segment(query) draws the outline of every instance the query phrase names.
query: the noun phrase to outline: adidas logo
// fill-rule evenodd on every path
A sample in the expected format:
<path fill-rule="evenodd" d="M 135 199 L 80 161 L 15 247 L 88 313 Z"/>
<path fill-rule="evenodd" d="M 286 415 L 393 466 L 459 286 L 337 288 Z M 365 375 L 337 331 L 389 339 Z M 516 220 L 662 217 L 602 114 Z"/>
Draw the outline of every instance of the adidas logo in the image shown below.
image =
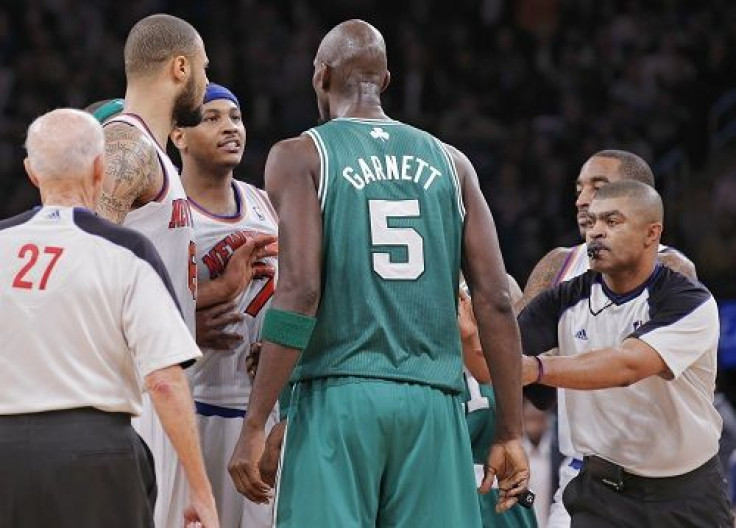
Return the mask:
<path fill-rule="evenodd" d="M 379 139 L 385 142 L 389 140 L 389 134 L 379 127 L 375 127 L 370 133 L 371 136 L 375 139 Z"/>
<path fill-rule="evenodd" d="M 577 339 L 584 340 L 588 340 L 587 334 L 585 330 L 586 329 L 581 329 L 575 334 L 575 338 Z"/>
<path fill-rule="evenodd" d="M 60 214 L 59 210 L 52 210 L 47 216 L 46 218 L 48 219 L 55 220 L 60 220 Z"/>

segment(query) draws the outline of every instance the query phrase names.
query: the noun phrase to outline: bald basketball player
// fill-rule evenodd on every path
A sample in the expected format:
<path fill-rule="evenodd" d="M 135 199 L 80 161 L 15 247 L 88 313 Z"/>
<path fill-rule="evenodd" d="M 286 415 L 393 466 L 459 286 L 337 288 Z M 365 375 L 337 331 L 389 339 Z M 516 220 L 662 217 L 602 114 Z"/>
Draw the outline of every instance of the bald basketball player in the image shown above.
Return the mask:
<path fill-rule="evenodd" d="M 648 164 L 640 157 L 630 152 L 617 150 L 603 150 L 593 155 L 582 167 L 576 182 L 577 197 L 576 201 L 578 226 L 583 239 L 588 223 L 588 208 L 597 191 L 610 183 L 625 180 L 639 181 L 654 188 L 654 176 Z M 527 282 L 522 299 L 516 306 L 518 312 L 540 293 L 551 287 L 585 273 L 589 268 L 589 260 L 585 243 L 571 248 L 560 247 L 551 251 L 536 265 Z M 570 518 L 562 502 L 562 494 L 567 483 L 577 475 L 582 464 L 582 457 L 575 453 L 571 444 L 568 419 L 566 409 L 565 391 L 560 388 L 557 392 L 558 431 L 559 447 L 565 458 L 559 470 L 559 488 L 555 494 L 549 517 L 548 528 L 566 528 L 570 526 Z M 660 263 L 691 278 L 696 278 L 695 268 L 691 261 L 680 252 L 667 246 L 660 245 L 657 257 Z"/>
<path fill-rule="evenodd" d="M 468 433 L 461 408 L 462 359 L 457 321 L 457 292 L 461 265 L 474 296 L 476 315 L 485 357 L 497 378 L 498 418 L 496 435 L 487 458 L 481 492 L 488 492 L 496 475 L 500 483 L 499 510 L 510 508 L 527 484 L 530 470 L 521 445 L 521 393 L 519 383 L 520 344 L 495 228 L 472 165 L 462 153 L 420 130 L 390 119 L 381 108 L 381 94 L 389 83 L 385 42 L 377 29 L 361 20 L 350 20 L 335 27 L 323 38 L 314 61 L 314 86 L 322 125 L 277 144 L 269 154 L 265 173 L 267 191 L 279 215 L 279 285 L 262 327 L 263 348 L 248 410 L 230 468 L 237 489 L 256 502 L 272 499 L 270 489 L 262 480 L 258 466 L 264 450 L 264 426 L 280 392 L 291 375 L 296 384 L 290 407 L 276 507 L 277 526 L 368 526 L 481 527 Z"/>

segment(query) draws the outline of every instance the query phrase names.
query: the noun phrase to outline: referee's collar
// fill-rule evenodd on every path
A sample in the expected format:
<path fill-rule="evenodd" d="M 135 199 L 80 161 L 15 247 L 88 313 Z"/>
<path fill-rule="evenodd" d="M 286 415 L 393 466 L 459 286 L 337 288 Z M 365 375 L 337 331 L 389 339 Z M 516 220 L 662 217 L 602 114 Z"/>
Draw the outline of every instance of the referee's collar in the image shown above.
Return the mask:
<path fill-rule="evenodd" d="M 652 284 L 659 274 L 662 268 L 661 264 L 657 263 L 649 277 L 640 285 L 631 291 L 623 294 L 618 294 L 614 292 L 608 287 L 603 279 L 603 275 L 599 273 L 596 278 L 596 282 L 600 283 L 604 293 L 614 304 L 619 305 L 623 304 L 637 297 L 647 288 Z"/>

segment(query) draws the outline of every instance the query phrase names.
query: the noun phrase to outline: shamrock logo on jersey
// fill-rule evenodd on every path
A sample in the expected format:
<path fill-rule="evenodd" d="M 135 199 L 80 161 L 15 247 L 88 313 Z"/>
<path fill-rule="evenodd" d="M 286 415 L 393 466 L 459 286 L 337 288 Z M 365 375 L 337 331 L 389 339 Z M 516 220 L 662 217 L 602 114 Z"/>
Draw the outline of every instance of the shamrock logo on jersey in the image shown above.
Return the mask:
<path fill-rule="evenodd" d="M 380 139 L 385 142 L 389 140 L 389 134 L 379 127 L 375 127 L 370 133 L 371 136 L 376 139 Z"/>

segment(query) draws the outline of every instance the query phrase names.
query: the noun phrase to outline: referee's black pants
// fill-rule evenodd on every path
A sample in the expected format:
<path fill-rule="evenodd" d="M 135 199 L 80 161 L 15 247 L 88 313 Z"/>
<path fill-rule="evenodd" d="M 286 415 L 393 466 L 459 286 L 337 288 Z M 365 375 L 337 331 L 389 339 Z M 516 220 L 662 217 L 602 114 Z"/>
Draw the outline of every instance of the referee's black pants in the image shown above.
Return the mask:
<path fill-rule="evenodd" d="M 680 476 L 664 478 L 648 478 L 635 476 L 627 473 L 623 476 L 623 489 L 616 491 L 611 484 L 611 479 L 599 474 L 585 462 L 579 475 L 568 484 L 563 495 L 563 502 L 572 519 L 571 528 L 733 528 L 734 524 L 727 495 L 727 484 L 716 456 L 698 468 Z"/>
<path fill-rule="evenodd" d="M 77 528 L 153 528 L 153 509 L 156 497 L 155 474 L 151 452 L 130 425 L 130 415 L 104 412 L 89 408 L 29 414 L 0 416 L 0 528 L 72 527 Z"/>

